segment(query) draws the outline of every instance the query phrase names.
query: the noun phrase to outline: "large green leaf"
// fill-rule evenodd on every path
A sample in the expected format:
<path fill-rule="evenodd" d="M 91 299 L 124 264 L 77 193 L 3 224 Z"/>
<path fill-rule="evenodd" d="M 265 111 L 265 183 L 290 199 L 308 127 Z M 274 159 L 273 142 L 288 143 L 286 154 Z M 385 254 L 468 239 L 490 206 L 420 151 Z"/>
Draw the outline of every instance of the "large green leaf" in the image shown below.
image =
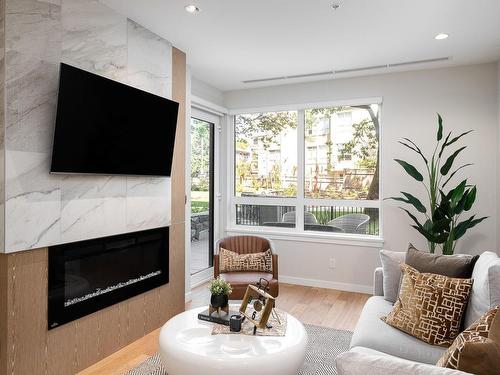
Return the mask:
<path fill-rule="evenodd" d="M 410 146 L 409 144 L 399 141 L 399 143 L 400 143 L 411 149 L 420 155 L 423 159 L 426 165 L 428 164 L 428 160 L 427 159 L 421 151 L 421 150 L 411 139 L 407 138 L 403 138 L 403 139 L 411 144 Z"/>
<path fill-rule="evenodd" d="M 405 209 L 400 207 L 400 209 L 401 209 L 406 212 L 411 219 L 416 223 L 418 227 L 423 229 L 423 227 L 415 216 L 409 211 Z"/>
<path fill-rule="evenodd" d="M 475 226 L 480 223 L 484 220 L 488 218 L 489 217 L 484 217 L 477 219 L 475 219 L 475 214 L 468 219 L 458 224 L 455 228 L 455 240 L 457 240 L 463 236 L 466 232 L 469 229 Z"/>
<path fill-rule="evenodd" d="M 451 131 L 450 131 L 444 141 L 441 147 L 441 149 L 439 153 L 439 158 L 441 157 L 447 145 L 447 143 L 452 133 Z"/>
<path fill-rule="evenodd" d="M 458 168 L 453 172 L 451 174 L 445 182 L 443 183 L 442 188 L 446 187 L 445 186 L 453 177 L 459 170 L 468 166 L 474 165 L 472 163 L 468 163 L 463 165 Z"/>
<path fill-rule="evenodd" d="M 438 114 L 438 126 L 437 139 L 438 143 L 442 138 L 443 131 L 443 127 L 442 122 L 443 122 L 442 118 L 440 114 Z"/>
<path fill-rule="evenodd" d="M 470 191 L 468 188 L 463 194 L 459 201 L 458 201 L 454 207 L 452 214 L 455 215 L 459 215 L 463 212 L 468 195 Z"/>
<path fill-rule="evenodd" d="M 476 186 L 474 186 L 469 192 L 467 196 L 467 198 L 465 202 L 464 209 L 465 211 L 469 211 L 471 209 L 473 204 L 475 200 L 477 191 Z"/>
<path fill-rule="evenodd" d="M 403 167 L 408 174 L 418 181 L 422 182 L 423 181 L 423 177 L 422 175 L 415 167 L 408 163 L 402 160 L 398 159 L 394 159 L 395 161 Z"/>
<path fill-rule="evenodd" d="M 457 204 L 462 198 L 464 194 L 466 185 L 467 184 L 467 180 L 463 180 L 459 185 L 452 190 L 451 195 L 451 199 L 450 197 L 452 207 L 455 207 Z"/>
<path fill-rule="evenodd" d="M 418 198 L 409 193 L 404 192 L 400 192 L 407 198 L 408 202 L 408 203 L 412 204 L 418 211 L 422 213 L 426 213 L 426 209 L 425 207 Z"/>
<path fill-rule="evenodd" d="M 458 136 L 451 139 L 450 141 L 446 142 L 446 146 L 448 146 L 454 143 L 460 139 L 462 137 L 472 132 L 474 130 L 471 130 L 464 132 L 459 135 Z"/>
<path fill-rule="evenodd" d="M 446 175 L 448 173 L 452 166 L 455 159 L 461 151 L 462 151 L 467 147 L 465 146 L 455 151 L 453 154 L 449 156 L 445 163 L 441 168 L 440 171 L 442 175 Z"/>
<path fill-rule="evenodd" d="M 449 231 L 451 222 L 451 219 L 446 218 L 435 222 L 433 222 L 432 229 L 433 232 L 436 233 L 440 233 L 444 231 Z"/>

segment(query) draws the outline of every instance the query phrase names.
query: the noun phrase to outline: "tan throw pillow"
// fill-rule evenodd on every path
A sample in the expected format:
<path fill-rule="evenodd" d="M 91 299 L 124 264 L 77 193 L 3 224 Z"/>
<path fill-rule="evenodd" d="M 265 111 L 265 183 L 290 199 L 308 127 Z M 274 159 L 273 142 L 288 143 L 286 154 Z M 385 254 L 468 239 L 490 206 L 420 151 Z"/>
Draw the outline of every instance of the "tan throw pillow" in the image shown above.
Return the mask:
<path fill-rule="evenodd" d="M 460 370 L 466 372 L 481 375 L 495 374 L 500 372 L 500 308 L 498 305 L 484 315 L 458 336 L 450 347 L 443 355 L 438 362 L 436 366 Z"/>
<path fill-rule="evenodd" d="M 220 268 L 220 272 L 247 271 L 251 271 L 273 273 L 272 262 L 272 251 L 269 249 L 264 252 L 257 253 L 241 254 L 222 248 L 219 249 Z"/>
<path fill-rule="evenodd" d="M 388 324 L 419 339 L 432 345 L 449 346 L 459 333 L 462 319 L 473 283 L 473 279 L 453 278 L 435 274 L 421 273 L 406 264 L 402 264 L 403 277 L 399 297 L 390 313 L 381 319 Z"/>

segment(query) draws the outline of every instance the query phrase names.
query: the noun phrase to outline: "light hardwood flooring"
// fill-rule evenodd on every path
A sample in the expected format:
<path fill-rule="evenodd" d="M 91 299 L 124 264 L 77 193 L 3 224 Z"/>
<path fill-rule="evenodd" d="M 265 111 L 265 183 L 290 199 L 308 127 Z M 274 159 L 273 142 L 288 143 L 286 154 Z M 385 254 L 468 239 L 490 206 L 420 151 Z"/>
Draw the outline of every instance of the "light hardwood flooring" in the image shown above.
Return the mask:
<path fill-rule="evenodd" d="M 277 302 L 277 307 L 290 313 L 304 323 L 318 325 L 338 329 L 353 330 L 359 317 L 361 310 L 369 295 L 357 293 L 345 292 L 329 289 L 284 284 L 280 283 L 280 292 Z M 77 375 L 121 375 L 133 368 L 156 352 L 159 332 L 158 328 L 147 335 L 81 372 Z M 186 310 L 207 304 L 209 300 L 209 293 L 206 284 L 193 289 L 192 300 L 186 304 Z"/>

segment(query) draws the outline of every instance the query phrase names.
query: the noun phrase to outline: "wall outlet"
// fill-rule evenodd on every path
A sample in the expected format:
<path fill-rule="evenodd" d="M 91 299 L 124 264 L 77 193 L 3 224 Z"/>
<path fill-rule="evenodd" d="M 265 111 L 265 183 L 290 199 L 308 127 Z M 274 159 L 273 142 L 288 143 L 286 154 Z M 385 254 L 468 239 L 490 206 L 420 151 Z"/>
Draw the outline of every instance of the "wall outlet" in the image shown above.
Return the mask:
<path fill-rule="evenodd" d="M 329 263 L 329 269 L 335 269 L 336 267 L 336 259 L 334 258 L 330 258 Z"/>

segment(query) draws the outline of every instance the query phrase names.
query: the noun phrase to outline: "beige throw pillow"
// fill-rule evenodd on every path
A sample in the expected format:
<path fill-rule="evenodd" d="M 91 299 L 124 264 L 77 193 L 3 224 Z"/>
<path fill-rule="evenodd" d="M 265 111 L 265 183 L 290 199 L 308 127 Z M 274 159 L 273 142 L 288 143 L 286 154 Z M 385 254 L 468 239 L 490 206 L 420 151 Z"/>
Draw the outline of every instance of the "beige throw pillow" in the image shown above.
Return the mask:
<path fill-rule="evenodd" d="M 450 347 L 444 354 L 435 366 L 442 367 L 451 368 L 478 375 L 486 375 L 500 373 L 500 307 L 497 306 L 484 315 L 458 336 Z"/>
<path fill-rule="evenodd" d="M 273 272 L 272 263 L 272 251 L 269 249 L 264 252 L 244 254 L 240 254 L 223 248 L 219 249 L 220 268 L 220 272 L 246 271 L 250 271 L 271 273 Z"/>
<path fill-rule="evenodd" d="M 403 275 L 399 297 L 392 310 L 387 316 L 381 318 L 384 322 L 429 344 L 448 347 L 460 332 L 462 319 L 473 283 L 473 279 L 453 278 L 435 274 L 421 273 L 404 263 L 401 267 Z"/>

